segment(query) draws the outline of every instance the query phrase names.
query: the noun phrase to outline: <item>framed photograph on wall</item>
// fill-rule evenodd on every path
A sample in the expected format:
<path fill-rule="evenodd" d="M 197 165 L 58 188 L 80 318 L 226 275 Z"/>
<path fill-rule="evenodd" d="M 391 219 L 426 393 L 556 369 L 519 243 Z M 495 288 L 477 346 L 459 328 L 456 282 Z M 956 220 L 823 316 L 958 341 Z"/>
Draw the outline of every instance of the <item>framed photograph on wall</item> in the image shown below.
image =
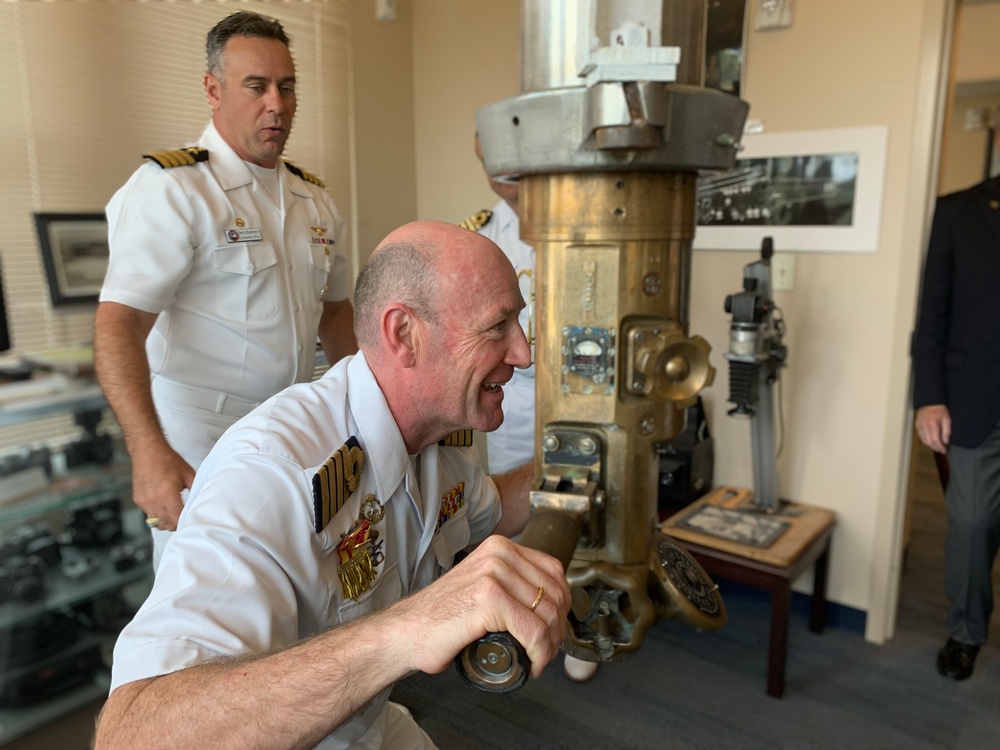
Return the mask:
<path fill-rule="evenodd" d="M 733 170 L 699 176 L 697 195 L 697 227 L 693 245 L 695 249 L 759 251 L 762 236 L 773 236 L 776 250 L 787 252 L 875 252 L 878 248 L 888 140 L 887 127 L 858 128 L 744 135 L 742 151 Z"/>
<path fill-rule="evenodd" d="M 108 265 L 109 255 L 107 222 L 104 213 L 34 213 L 41 253 L 48 280 L 53 306 L 70 305 L 97 301 Z"/>

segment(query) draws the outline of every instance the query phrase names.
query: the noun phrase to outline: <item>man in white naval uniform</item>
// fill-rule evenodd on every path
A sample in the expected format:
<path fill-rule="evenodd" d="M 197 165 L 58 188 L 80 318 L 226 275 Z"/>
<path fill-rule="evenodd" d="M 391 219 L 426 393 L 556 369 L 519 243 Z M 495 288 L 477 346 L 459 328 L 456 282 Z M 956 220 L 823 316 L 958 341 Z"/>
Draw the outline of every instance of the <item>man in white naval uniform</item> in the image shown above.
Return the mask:
<path fill-rule="evenodd" d="M 529 486 L 534 479 L 535 417 L 535 367 L 533 363 L 528 369 L 516 371 L 504 389 L 504 422 L 499 428 L 487 435 L 487 457 L 490 472 L 494 474 L 508 473 L 519 478 L 520 482 Z M 536 268 L 535 249 L 520 239 L 518 208 L 519 187 L 517 182 L 502 182 L 493 179 L 487 174 L 491 188 L 501 199 L 491 211 L 479 212 L 466 221 L 477 228 L 479 233 L 493 241 L 508 257 L 515 269 L 522 294 L 529 303 L 518 320 L 531 339 L 534 335 L 534 276 Z M 597 663 L 566 655 L 563 666 L 566 677 L 577 682 L 586 682 L 593 678 L 599 668 Z M 477 132 L 475 139 L 475 150 L 479 161 L 483 161 L 481 142 Z"/>
<path fill-rule="evenodd" d="M 286 35 L 277 21 L 242 11 L 227 17 L 208 33 L 208 69 L 203 84 L 214 115 L 197 148 L 154 153 L 108 203 L 110 261 L 95 322 L 95 356 L 99 380 L 123 430 L 133 466 L 133 497 L 154 530 L 154 564 L 176 523 L 196 469 L 225 429 L 283 387 L 313 378 L 317 334 L 331 363 L 356 350 L 350 294 L 350 264 L 345 254 L 343 223 L 331 199 L 314 178 L 280 159 L 295 113 L 295 73 Z"/>
<path fill-rule="evenodd" d="M 292 386 L 260 406 L 225 434 L 202 465 L 174 536 L 163 557 L 151 595 L 116 643 L 111 693 L 98 726 L 97 748 L 179 747 L 234 748 L 433 748 L 433 744 L 403 708 L 387 702 L 392 684 L 415 669 L 434 674 L 450 666 L 463 647 L 492 631 L 508 631 L 526 648 L 534 677 L 556 656 L 565 633 L 570 594 L 559 561 L 490 533 L 519 533 L 528 517 L 527 494 L 482 473 L 470 429 L 490 431 L 502 422 L 503 383 L 530 362 L 527 343 L 516 318 L 523 304 L 511 266 L 493 244 L 466 229 L 438 222 L 417 222 L 396 230 L 380 244 L 359 277 L 355 296 L 358 355 L 345 359 L 316 382 Z M 472 543 L 481 545 L 453 568 L 454 554 Z M 446 447 L 456 433 L 467 447 Z"/>

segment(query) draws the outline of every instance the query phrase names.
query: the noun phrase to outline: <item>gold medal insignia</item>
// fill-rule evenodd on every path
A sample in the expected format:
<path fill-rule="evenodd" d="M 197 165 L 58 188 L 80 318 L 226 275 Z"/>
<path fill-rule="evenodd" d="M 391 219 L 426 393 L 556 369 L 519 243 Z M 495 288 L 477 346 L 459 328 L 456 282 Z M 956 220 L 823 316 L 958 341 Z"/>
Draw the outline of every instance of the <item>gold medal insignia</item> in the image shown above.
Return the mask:
<path fill-rule="evenodd" d="M 245 222 L 243 218 L 237 217 L 234 222 L 237 227 L 241 228 L 245 226 Z"/>
<path fill-rule="evenodd" d="M 376 567 L 384 560 L 378 531 L 373 528 L 384 516 L 384 508 L 378 499 L 374 494 L 368 494 L 363 500 L 359 517 L 350 530 L 343 535 L 337 549 L 339 566 L 338 574 L 345 597 L 356 600 L 370 588 L 377 575 Z"/>
<path fill-rule="evenodd" d="M 365 460 L 365 456 L 356 437 L 351 436 L 345 444 L 335 451 L 318 470 L 313 478 L 314 528 L 316 533 L 321 533 L 358 487 Z"/>

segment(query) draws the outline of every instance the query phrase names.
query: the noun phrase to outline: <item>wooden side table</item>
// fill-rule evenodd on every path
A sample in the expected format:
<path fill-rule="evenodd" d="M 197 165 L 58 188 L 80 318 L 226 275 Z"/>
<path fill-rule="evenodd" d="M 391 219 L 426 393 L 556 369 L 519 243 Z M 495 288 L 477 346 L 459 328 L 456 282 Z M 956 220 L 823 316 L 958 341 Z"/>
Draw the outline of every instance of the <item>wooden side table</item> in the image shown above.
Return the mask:
<path fill-rule="evenodd" d="M 792 582 L 810 565 L 814 565 L 814 583 L 810 609 L 810 631 L 821 634 L 826 622 L 826 589 L 831 539 L 836 515 L 831 511 L 797 503 L 788 502 L 772 517 L 789 523 L 789 527 L 767 548 L 734 541 L 678 525 L 707 505 L 737 509 L 750 508 L 750 492 L 744 488 L 721 487 L 661 523 L 661 532 L 670 536 L 691 553 L 708 574 L 766 590 L 770 593 L 771 605 L 770 639 L 768 655 L 767 694 L 778 698 L 783 695 L 787 647 L 787 641 Z"/>

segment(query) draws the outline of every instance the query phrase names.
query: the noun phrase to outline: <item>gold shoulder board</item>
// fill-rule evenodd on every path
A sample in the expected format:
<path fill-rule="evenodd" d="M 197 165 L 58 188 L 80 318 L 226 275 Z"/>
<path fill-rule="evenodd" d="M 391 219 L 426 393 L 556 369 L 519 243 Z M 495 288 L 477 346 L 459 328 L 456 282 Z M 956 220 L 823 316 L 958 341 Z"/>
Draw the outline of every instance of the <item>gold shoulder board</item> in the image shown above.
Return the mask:
<path fill-rule="evenodd" d="M 438 446 L 451 447 L 468 447 L 473 445 L 473 432 L 470 428 L 454 432 L 438 442 Z"/>
<path fill-rule="evenodd" d="M 175 167 L 192 165 L 198 162 L 204 162 L 209 160 L 209 153 L 207 149 L 195 147 L 174 150 L 160 151 L 148 154 L 144 154 L 143 158 L 150 159 L 162 168 L 166 169 Z"/>
<path fill-rule="evenodd" d="M 325 188 L 325 183 L 317 177 L 306 171 L 301 169 L 290 162 L 286 160 L 284 160 L 285 165 L 289 171 L 306 181 L 314 184 L 322 188 Z"/>
<path fill-rule="evenodd" d="M 485 209 L 475 213 L 459 224 L 460 226 L 473 231 L 477 231 L 488 223 L 493 214 L 491 210 Z"/>
<path fill-rule="evenodd" d="M 321 533 L 358 487 L 365 460 L 365 456 L 356 437 L 352 436 L 326 460 L 313 477 L 314 529 L 316 533 Z"/>

